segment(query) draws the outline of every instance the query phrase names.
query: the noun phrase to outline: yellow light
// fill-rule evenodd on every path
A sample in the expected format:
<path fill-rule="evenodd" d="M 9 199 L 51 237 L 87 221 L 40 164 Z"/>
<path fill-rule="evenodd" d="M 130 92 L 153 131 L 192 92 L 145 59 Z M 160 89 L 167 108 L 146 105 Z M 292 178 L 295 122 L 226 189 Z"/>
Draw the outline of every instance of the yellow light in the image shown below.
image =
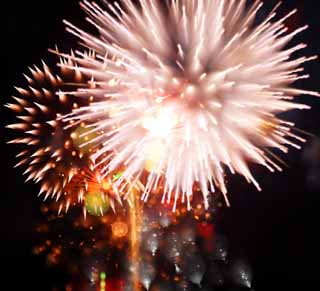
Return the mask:
<path fill-rule="evenodd" d="M 117 83 L 116 79 L 112 78 L 114 79 L 111 79 L 108 83 L 110 87 L 113 87 L 117 85 Z"/>
<path fill-rule="evenodd" d="M 111 184 L 107 181 L 104 180 L 102 183 L 102 188 L 104 191 L 108 191 L 112 189 L 112 188 Z"/>
<path fill-rule="evenodd" d="M 154 140 L 149 146 L 149 147 L 146 152 L 145 167 L 145 169 L 149 172 L 153 172 L 151 171 L 157 172 L 161 172 L 161 168 L 159 168 L 159 163 L 161 163 L 161 160 L 164 156 L 164 145 L 162 141 L 160 140 Z"/>

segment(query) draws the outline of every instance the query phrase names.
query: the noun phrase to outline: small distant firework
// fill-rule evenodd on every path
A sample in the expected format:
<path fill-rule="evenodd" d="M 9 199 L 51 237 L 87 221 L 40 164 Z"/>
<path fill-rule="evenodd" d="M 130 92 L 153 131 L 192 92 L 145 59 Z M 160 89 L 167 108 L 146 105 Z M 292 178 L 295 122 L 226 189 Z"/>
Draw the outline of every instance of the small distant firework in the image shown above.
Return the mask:
<path fill-rule="evenodd" d="M 296 12 L 296 9 L 277 21 L 276 14 L 279 3 L 262 22 L 255 25 L 255 18 L 262 5 L 262 1 L 255 1 L 249 8 L 246 1 L 222 0 L 200 1 L 195 0 L 167 1 L 152 1 L 142 0 L 136 5 L 130 0 L 125 0 L 108 5 L 112 15 L 94 3 L 83 1 L 82 8 L 89 14 L 89 21 L 99 30 L 100 36 L 90 35 L 67 22 L 68 30 L 79 38 L 84 45 L 95 51 L 96 59 L 80 53 L 76 57 L 68 56 L 77 62 L 77 66 L 71 65 L 67 67 L 97 79 L 96 87 L 80 89 L 74 96 L 97 96 L 99 100 L 63 116 L 63 121 L 92 122 L 94 126 L 91 132 L 104 131 L 92 141 L 103 144 L 93 155 L 93 159 L 98 159 L 105 153 L 111 153 L 102 170 L 102 175 L 107 175 L 122 164 L 127 165 L 119 182 L 123 179 L 138 179 L 147 171 L 148 177 L 142 199 L 147 200 L 150 194 L 164 181 L 162 202 L 172 203 L 175 210 L 178 201 L 187 202 L 189 210 L 195 185 L 201 189 L 206 207 L 208 207 L 208 196 L 218 188 L 224 193 L 227 204 L 225 177 L 227 168 L 233 173 L 239 173 L 260 190 L 260 186 L 249 169 L 248 162 L 258 163 L 273 172 L 281 169 L 279 161 L 269 149 L 275 148 L 287 154 L 289 147 L 299 148 L 305 140 L 296 133 L 294 124 L 281 119 L 278 114 L 296 109 L 308 109 L 309 106 L 295 102 L 295 97 L 302 94 L 320 96 L 317 92 L 295 89 L 292 85 L 295 81 L 308 78 L 301 66 L 306 62 L 314 60 L 316 56 L 295 58 L 292 54 L 305 48 L 305 43 L 288 47 L 289 42 L 308 27 L 306 25 L 290 33 L 284 22 Z"/>

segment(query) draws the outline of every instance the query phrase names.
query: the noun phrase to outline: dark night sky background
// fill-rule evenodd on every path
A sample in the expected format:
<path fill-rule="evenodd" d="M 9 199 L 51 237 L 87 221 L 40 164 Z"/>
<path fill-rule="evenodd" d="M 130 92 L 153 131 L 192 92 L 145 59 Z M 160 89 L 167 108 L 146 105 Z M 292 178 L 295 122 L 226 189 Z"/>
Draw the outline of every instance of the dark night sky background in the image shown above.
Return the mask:
<path fill-rule="evenodd" d="M 319 268 L 320 260 L 319 211 L 320 204 L 319 187 L 310 187 L 307 178 L 308 165 L 303 162 L 301 151 L 291 150 L 286 159 L 290 167 L 283 173 L 273 175 L 258 167 L 254 168 L 263 189 L 260 194 L 238 177 L 232 177 L 229 183 L 232 208 L 225 210 L 217 220 L 219 230 L 228 238 L 232 252 L 247 259 L 253 267 L 254 290 L 317 290 L 320 284 Z M 15 149 L 5 144 L 12 134 L 3 127 L 13 120 L 13 114 L 1 106 L 1 160 L 0 217 L 1 227 L 0 250 L 0 284 L 8 284 L 10 290 L 52 290 L 52 285 L 63 278 L 63 274 L 46 268 L 45 259 L 31 255 L 31 249 L 34 244 L 33 227 L 40 215 L 39 201 L 36 197 L 37 187 L 31 184 L 24 184 L 21 175 L 21 170 L 13 169 Z M 0 90 L 1 104 L 6 103 L 14 92 L 13 86 L 21 84 L 22 76 L 28 66 L 34 63 L 39 64 L 41 59 L 48 59 L 47 47 L 53 47 L 56 43 L 65 51 L 75 40 L 65 32 L 62 19 L 66 18 L 74 23 L 88 28 L 88 24 L 82 23 L 83 15 L 76 0 L 66 0 L 44 1 L 28 0 L 30 1 L 7 1 L 1 9 L 2 13 L 1 20 L 5 22 L 1 27 L 1 49 L 2 73 Z M 311 28 L 297 39 L 309 44 L 306 55 L 320 54 L 320 39 L 319 0 L 286 0 L 281 10 L 284 13 L 295 7 L 300 9 L 299 14 L 289 23 L 292 27 L 309 24 Z M 313 110 L 291 114 L 288 118 L 297 120 L 298 126 L 320 137 L 320 100 L 310 97 L 302 97 L 303 101 L 313 106 Z M 313 77 L 300 85 L 307 89 L 320 90 L 320 69 L 319 60 L 305 66 L 307 71 Z M 272 6 L 276 1 L 266 0 L 266 7 Z"/>

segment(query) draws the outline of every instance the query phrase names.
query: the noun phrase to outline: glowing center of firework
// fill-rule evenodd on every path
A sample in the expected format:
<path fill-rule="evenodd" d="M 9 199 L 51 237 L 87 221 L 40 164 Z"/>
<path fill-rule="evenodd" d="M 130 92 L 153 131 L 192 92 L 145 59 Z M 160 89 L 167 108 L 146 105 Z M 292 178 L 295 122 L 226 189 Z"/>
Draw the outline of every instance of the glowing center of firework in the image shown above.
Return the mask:
<path fill-rule="evenodd" d="M 152 137 L 159 138 L 164 138 L 168 137 L 172 130 L 177 125 L 178 121 L 177 115 L 173 112 L 173 108 L 167 107 L 169 108 L 164 108 L 160 110 L 154 114 L 146 114 L 146 115 L 143 120 L 142 123 L 143 128 L 147 129 Z"/>
<path fill-rule="evenodd" d="M 190 85 L 190 84 L 185 87 L 180 96 L 182 100 L 183 99 L 186 99 L 190 105 L 194 104 L 198 99 L 198 95 L 201 95 L 198 91 L 196 86 L 194 85 Z"/>
<path fill-rule="evenodd" d="M 165 151 L 164 153 L 165 145 L 166 141 L 178 124 L 178 120 L 176 112 L 173 106 L 168 106 L 162 108 L 154 114 L 146 114 L 142 122 L 143 128 L 147 130 L 149 134 L 152 139 L 147 146 L 145 154 L 145 169 L 150 172 L 161 172 L 163 166 L 159 165 L 164 158 Z"/>

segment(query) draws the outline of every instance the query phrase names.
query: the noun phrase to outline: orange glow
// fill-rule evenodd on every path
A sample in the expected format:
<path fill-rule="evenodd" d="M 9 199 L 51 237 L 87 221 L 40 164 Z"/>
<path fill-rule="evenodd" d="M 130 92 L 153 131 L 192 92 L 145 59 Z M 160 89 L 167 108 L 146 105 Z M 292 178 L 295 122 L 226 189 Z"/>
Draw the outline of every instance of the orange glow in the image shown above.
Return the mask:
<path fill-rule="evenodd" d="M 72 147 L 72 142 L 70 140 L 66 140 L 64 144 L 64 148 L 68 150 L 70 150 Z"/>
<path fill-rule="evenodd" d="M 114 222 L 116 223 L 112 224 L 112 230 L 113 236 L 117 238 L 121 238 L 126 236 L 128 232 L 128 227 L 126 223 L 122 222 L 118 221 L 120 222 Z"/>
<path fill-rule="evenodd" d="M 100 192 L 100 184 L 95 182 L 96 181 L 91 181 L 93 182 L 88 183 L 88 192 L 94 193 L 99 192 Z"/>
<path fill-rule="evenodd" d="M 111 183 L 107 180 L 103 180 L 101 185 L 103 190 L 105 191 L 109 191 L 113 188 L 112 187 Z"/>
<path fill-rule="evenodd" d="M 278 121 L 270 119 L 271 120 L 265 120 L 262 122 L 261 123 L 259 129 L 266 135 L 271 134 L 278 129 L 279 125 L 280 125 Z"/>

